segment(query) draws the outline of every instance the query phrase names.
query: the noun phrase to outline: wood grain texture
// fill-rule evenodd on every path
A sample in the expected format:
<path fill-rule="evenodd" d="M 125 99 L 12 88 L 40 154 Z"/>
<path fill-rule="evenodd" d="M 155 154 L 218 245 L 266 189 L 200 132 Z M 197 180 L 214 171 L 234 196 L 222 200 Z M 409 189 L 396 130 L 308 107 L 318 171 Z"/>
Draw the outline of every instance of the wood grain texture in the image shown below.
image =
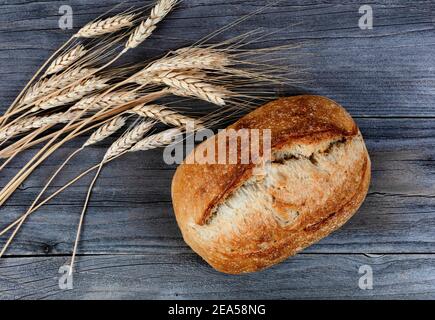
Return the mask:
<path fill-rule="evenodd" d="M 239 278 L 224 276 L 213 271 L 184 244 L 174 219 L 170 199 L 170 184 L 175 167 L 163 164 L 160 150 L 129 155 L 106 166 L 95 188 L 80 247 L 79 269 L 73 291 L 60 291 L 57 286 L 58 268 L 67 261 L 72 249 L 74 234 L 90 176 L 82 180 L 29 219 L 8 252 L 8 258 L 0 262 L 0 299 L 27 298 L 175 298 L 244 298 L 435 298 L 434 266 L 435 212 L 435 38 L 433 1 L 371 1 L 374 12 L 374 29 L 366 31 L 358 28 L 360 1 L 284 1 L 217 37 L 216 42 L 257 28 L 275 33 L 252 46 L 269 46 L 293 43 L 302 46 L 283 56 L 285 62 L 299 70 L 305 70 L 301 84 L 273 88 L 279 96 L 307 93 L 328 96 L 346 107 L 357 120 L 366 139 L 373 163 L 373 181 L 368 198 L 359 213 L 343 228 L 295 258 L 262 273 Z M 58 29 L 59 7 L 64 4 L 72 5 L 75 30 L 120 3 L 116 0 L 22 1 L 0 0 L 0 111 L 4 110 L 43 61 L 74 32 Z M 166 21 L 155 36 L 127 57 L 128 61 L 137 61 L 189 44 L 264 5 L 264 1 L 186 0 Z M 4 227 L 26 209 L 49 176 L 66 156 L 84 141 L 80 139 L 69 144 L 48 160 L 26 181 L 0 212 L 0 227 Z M 109 141 L 88 150 L 70 163 L 53 185 L 58 186 L 101 159 Z M 365 291 L 358 289 L 358 267 L 364 264 L 372 265 L 375 273 L 375 290 Z M 0 176 L 1 187 L 32 154 L 31 150 L 18 157 Z M 125 6 L 144 5 L 139 1 L 126 1 Z M 369 258 L 362 253 L 383 254 L 381 258 Z"/>
<path fill-rule="evenodd" d="M 326 299 L 371 299 L 375 298 L 390 299 L 435 299 L 435 257 L 431 255 L 394 255 L 371 257 L 360 255 L 314 255 L 302 254 L 268 270 L 254 274 L 239 276 L 224 275 L 212 270 L 197 256 L 191 253 L 166 254 L 115 256 L 87 256 L 78 258 L 78 268 L 73 281 L 74 289 L 65 291 L 59 289 L 59 267 L 66 263 L 68 258 L 60 257 L 48 259 L 40 258 L 7 259 L 0 267 L 0 299 L 184 299 L 300 299 L 309 298 Z M 359 288 L 360 266 L 370 266 L 373 271 L 373 290 L 363 290 Z"/>
<path fill-rule="evenodd" d="M 360 1 L 296 1 L 284 0 L 263 13 L 229 30 L 217 37 L 216 41 L 229 38 L 257 28 L 263 28 L 264 32 L 274 34 L 259 41 L 258 46 L 269 46 L 287 44 L 300 44 L 302 48 L 293 50 L 283 58 L 288 64 L 298 69 L 306 70 L 305 83 L 292 87 L 275 88 L 282 95 L 304 92 L 325 95 L 344 103 L 354 116 L 435 116 L 435 107 L 432 102 L 435 96 L 433 67 L 435 63 L 435 42 L 432 1 L 371 1 L 374 12 L 374 30 L 361 30 L 358 26 Z M 76 29 L 108 10 L 121 2 L 116 0 L 100 1 L 93 0 L 45 1 L 22 1 L 18 4 L 2 0 L 0 4 L 2 12 L 0 19 L 0 62 L 2 66 L 0 72 L 0 105 L 2 109 L 15 97 L 19 90 L 44 60 L 72 34 L 71 30 L 63 31 L 58 28 L 58 11 L 61 4 L 70 4 L 74 11 L 74 25 Z M 188 0 L 183 3 L 175 13 L 171 15 L 161 27 L 155 37 L 133 52 L 130 57 L 137 60 L 156 55 L 164 51 L 190 44 L 245 15 L 264 6 L 264 1 Z M 143 5 L 143 1 L 126 1 L 126 5 Z M 168 41 L 160 41 L 162 37 Z"/>
<path fill-rule="evenodd" d="M 433 150 L 435 146 L 435 128 L 431 126 L 432 120 L 413 120 L 359 119 L 358 123 L 366 139 L 373 164 L 373 180 L 368 198 L 358 214 L 344 227 L 317 245 L 310 248 L 309 252 L 395 253 L 399 252 L 406 253 L 418 252 L 434 253 L 435 213 L 435 178 Z M 112 253 L 143 253 L 163 251 L 188 250 L 183 243 L 173 215 L 170 192 L 171 182 L 175 167 L 164 165 L 160 149 L 149 152 L 129 155 L 106 166 L 94 191 L 80 249 L 81 254 Z M 90 176 L 70 188 L 68 192 L 53 200 L 30 218 L 9 251 L 9 255 L 66 254 L 71 252 L 75 229 Z M 5 226 L 7 221 L 11 221 L 24 211 L 63 158 L 74 149 L 65 149 L 47 162 L 25 182 L 3 210 L 1 226 Z M 55 181 L 50 193 L 77 175 L 78 171 L 93 166 L 103 155 L 105 149 L 99 146 L 78 157 L 64 170 L 61 178 Z M 0 182 L 4 184 L 15 170 L 5 170 Z"/>

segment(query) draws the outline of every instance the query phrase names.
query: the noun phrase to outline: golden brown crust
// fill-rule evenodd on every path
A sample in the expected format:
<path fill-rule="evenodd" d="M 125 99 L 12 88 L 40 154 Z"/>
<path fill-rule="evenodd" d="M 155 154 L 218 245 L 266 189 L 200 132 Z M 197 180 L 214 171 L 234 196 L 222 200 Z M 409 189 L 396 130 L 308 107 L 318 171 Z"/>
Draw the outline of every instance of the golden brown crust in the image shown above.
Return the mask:
<path fill-rule="evenodd" d="M 236 122 L 228 129 L 270 129 L 272 134 L 271 146 L 274 153 L 289 152 L 302 145 L 312 158 L 316 157 L 322 162 L 318 165 L 308 163 L 313 160 L 301 156 L 300 161 L 273 165 L 268 169 L 275 173 L 273 186 L 265 188 L 261 183 L 257 186 L 261 189 L 251 205 L 239 210 L 237 217 L 224 208 L 234 197 L 243 203 L 243 197 L 235 195 L 251 179 L 255 165 L 184 164 L 179 167 L 174 177 L 172 188 L 173 202 L 177 220 L 186 242 L 217 270 L 234 274 L 259 270 L 283 260 L 324 237 L 342 225 L 356 212 L 366 195 L 370 179 L 370 160 L 356 124 L 343 108 L 331 100 L 316 96 L 300 96 L 280 99 L 265 105 Z M 219 143 L 217 139 L 204 142 L 200 147 Z M 300 180 L 299 168 L 306 174 L 305 180 Z M 308 196 L 299 194 L 301 186 L 307 190 Z M 339 139 L 344 139 L 343 146 L 334 147 Z M 330 157 L 328 153 L 331 148 L 335 150 Z M 345 163 L 335 163 L 336 158 Z M 191 161 L 192 153 L 185 161 Z M 218 217 L 213 216 L 217 211 Z"/>

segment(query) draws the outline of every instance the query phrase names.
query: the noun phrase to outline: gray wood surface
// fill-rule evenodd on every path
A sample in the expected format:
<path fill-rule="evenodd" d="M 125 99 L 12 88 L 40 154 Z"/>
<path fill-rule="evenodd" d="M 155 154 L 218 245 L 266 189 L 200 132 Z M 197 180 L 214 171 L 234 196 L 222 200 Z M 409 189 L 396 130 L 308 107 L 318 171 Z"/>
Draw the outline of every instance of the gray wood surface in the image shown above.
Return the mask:
<path fill-rule="evenodd" d="M 66 257 L 54 257 L 50 259 L 40 257 L 7 259 L 0 267 L 1 275 L 0 284 L 3 289 L 0 293 L 1 299 L 93 299 L 97 298 L 118 299 L 251 299 L 255 298 L 272 299 L 370 299 L 374 295 L 379 298 L 398 299 L 408 298 L 417 299 L 433 299 L 435 295 L 435 257 L 431 255 L 390 255 L 371 257 L 360 255 L 324 254 L 318 255 L 302 254 L 266 271 L 259 273 L 241 276 L 232 276 L 224 275 L 212 270 L 193 253 L 177 253 L 167 254 L 158 253 L 143 255 L 110 255 L 81 257 L 78 273 L 73 280 L 75 290 L 61 291 L 58 286 L 58 269 L 67 261 Z M 361 290 L 358 284 L 360 275 L 359 267 L 369 265 L 373 268 L 374 279 L 372 290 Z"/>
<path fill-rule="evenodd" d="M 325 95 L 343 104 L 356 119 L 366 139 L 373 163 L 373 180 L 369 196 L 360 211 L 346 226 L 294 258 L 261 273 L 239 277 L 222 275 L 212 270 L 184 244 L 174 219 L 170 199 L 170 184 L 175 167 L 164 165 L 159 150 L 130 155 L 107 165 L 95 189 L 79 250 L 78 269 L 74 279 L 74 291 L 61 291 L 58 286 L 58 268 L 68 261 L 89 178 L 82 180 L 30 218 L 0 265 L 0 299 L 78 299 L 91 298 L 171 299 L 188 298 L 244 299 L 267 298 L 435 298 L 435 60 L 434 1 L 370 1 L 374 14 L 374 30 L 360 30 L 358 25 L 360 1 L 283 1 L 262 13 L 224 33 L 217 41 L 258 28 L 274 33 L 254 46 L 272 46 L 292 43 L 301 45 L 282 58 L 298 70 L 305 70 L 302 82 L 294 86 L 281 86 L 274 88 L 279 96 L 306 93 Z M 0 0 L 0 111 L 4 110 L 43 61 L 74 32 L 58 29 L 59 5 L 70 4 L 74 11 L 74 22 L 76 29 L 121 2 L 114 0 L 23 1 Z M 264 5 L 264 1 L 185 0 L 165 22 L 153 38 L 128 57 L 132 62 L 189 44 Z M 4 227 L 25 210 L 49 176 L 80 141 L 69 144 L 40 167 L 0 211 L 0 227 Z M 58 186 L 98 161 L 108 143 L 92 148 L 72 161 L 53 186 Z M 363 265 L 371 265 L 374 275 L 374 290 L 360 290 L 358 268 Z M 31 155 L 31 150 L 17 158 L 0 176 L 1 187 Z M 126 1 L 125 5 L 143 5 L 144 1 Z"/>

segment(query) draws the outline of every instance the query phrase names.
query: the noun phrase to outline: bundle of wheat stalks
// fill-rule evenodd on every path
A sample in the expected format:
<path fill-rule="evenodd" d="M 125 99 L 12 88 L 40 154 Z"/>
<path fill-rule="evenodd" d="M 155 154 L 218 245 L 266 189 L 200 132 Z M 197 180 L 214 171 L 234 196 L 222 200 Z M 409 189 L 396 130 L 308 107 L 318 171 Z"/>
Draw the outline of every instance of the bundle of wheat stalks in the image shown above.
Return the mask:
<path fill-rule="evenodd" d="M 157 26 L 176 5 L 177 0 L 159 0 L 148 13 L 148 8 L 131 11 L 91 22 L 81 29 L 41 67 L 30 82 L 0 119 L 0 157 L 4 161 L 0 169 L 4 169 L 16 155 L 31 147 L 38 147 L 36 154 L 0 191 L 0 207 L 5 202 L 41 163 L 67 142 L 86 133 L 91 134 L 83 146 L 70 155 L 52 176 L 28 210 L 17 220 L 0 232 L 0 237 L 11 232 L 0 253 L 1 258 L 24 223 L 31 214 L 83 176 L 95 170 L 97 174 L 90 187 L 82 213 L 72 256 L 71 269 L 73 265 L 87 204 L 93 185 L 103 165 L 127 153 L 154 149 L 170 144 L 174 138 L 185 134 L 188 123 L 195 124 L 195 129 L 209 127 L 217 123 L 225 112 L 249 106 L 251 99 L 260 94 L 259 87 L 270 81 L 281 81 L 276 69 L 265 63 L 249 60 L 271 52 L 277 49 L 242 50 L 241 45 L 249 34 L 215 45 L 200 44 L 175 50 L 153 61 L 115 67 L 114 63 L 131 50 L 137 47 L 152 35 Z M 70 159 L 90 146 L 96 144 L 120 131 L 127 123 L 131 124 L 109 148 L 100 163 L 89 169 L 43 200 L 42 196 L 55 178 Z M 178 102 L 188 103 L 189 99 L 199 99 L 217 106 L 216 111 L 196 119 L 169 105 Z M 166 130 L 156 133 L 152 131 L 157 122 L 169 126 Z M 168 104 L 161 104 L 164 99 L 173 99 Z"/>

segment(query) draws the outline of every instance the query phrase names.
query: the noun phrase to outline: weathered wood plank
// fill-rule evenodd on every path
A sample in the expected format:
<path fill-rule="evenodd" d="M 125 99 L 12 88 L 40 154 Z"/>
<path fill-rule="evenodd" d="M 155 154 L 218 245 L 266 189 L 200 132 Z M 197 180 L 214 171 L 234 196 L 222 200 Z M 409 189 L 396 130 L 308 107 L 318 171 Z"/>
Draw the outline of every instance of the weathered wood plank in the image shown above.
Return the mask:
<path fill-rule="evenodd" d="M 221 274 L 213 270 L 194 254 L 155 254 L 153 255 L 90 256 L 78 258 L 77 271 L 73 279 L 74 289 L 69 291 L 63 291 L 58 288 L 59 268 L 66 263 L 67 258 L 60 257 L 7 259 L 0 264 L 0 299 L 202 299 L 206 298 L 215 299 L 300 299 L 306 298 L 317 299 L 398 299 L 402 298 L 417 299 L 435 299 L 435 255 L 390 255 L 375 257 L 360 255 L 299 255 L 263 272 L 240 276 L 232 276 Z M 361 266 L 370 266 L 373 271 L 373 290 L 361 290 L 359 286 L 359 270 Z"/>
<path fill-rule="evenodd" d="M 281 1 L 283 2 L 227 31 L 215 40 L 226 39 L 257 28 L 263 28 L 265 33 L 275 33 L 260 41 L 259 46 L 269 46 L 293 43 L 303 46 L 283 54 L 284 63 L 306 71 L 307 75 L 301 78 L 304 82 L 294 87 L 275 87 L 278 94 L 312 93 L 330 96 L 346 105 L 353 115 L 368 116 L 435 116 L 435 95 L 433 69 L 435 64 L 434 27 L 431 1 L 372 1 L 374 13 L 374 30 L 361 30 L 358 26 L 360 2 L 326 1 Z M 58 28 L 58 10 L 61 3 L 56 1 L 46 2 L 31 1 L 16 3 L 1 0 L 0 36 L 0 110 L 4 109 L 13 99 L 42 62 L 71 35 L 72 31 L 63 31 Z M 170 49 L 190 44 L 245 15 L 264 6 L 264 1 L 189 0 L 182 3 L 179 8 L 161 27 L 155 37 L 129 56 L 131 60 L 139 61 Z M 120 1 L 71 0 L 63 4 L 70 4 L 74 11 L 74 25 L 75 29 L 108 10 Z M 128 1 L 124 6 L 143 5 L 143 1 Z"/>
<path fill-rule="evenodd" d="M 80 257 L 74 291 L 59 291 L 57 284 L 58 268 L 69 258 L 51 255 L 68 255 L 71 251 L 77 222 L 89 178 L 80 182 L 29 220 L 8 254 L 43 256 L 8 258 L 0 262 L 0 299 L 27 298 L 216 298 L 434 298 L 435 173 L 434 156 L 435 78 L 432 73 L 435 62 L 434 1 L 370 1 L 374 11 L 374 30 L 365 31 L 358 28 L 360 1 L 316 1 L 296 0 L 282 2 L 218 36 L 216 42 L 259 28 L 274 34 L 251 47 L 294 43 L 302 46 L 282 56 L 284 63 L 307 71 L 299 85 L 273 87 L 279 96 L 306 93 L 326 95 L 342 104 L 356 117 L 367 140 L 373 163 L 373 183 L 367 200 L 358 214 L 343 228 L 295 258 L 262 273 L 240 277 L 227 276 L 214 272 L 184 244 L 173 217 L 169 189 L 174 167 L 163 164 L 160 151 L 132 155 L 108 165 L 95 189 L 80 247 L 80 253 L 108 255 Z M 0 113 L 4 110 L 43 61 L 74 32 L 58 29 L 59 5 L 70 4 L 74 11 L 75 30 L 121 2 L 117 0 L 30 1 L 0 0 Z M 138 61 L 181 46 L 188 45 L 264 5 L 264 1 L 191 0 L 183 2 L 161 27 L 155 37 L 129 55 L 126 60 Z M 43 182 L 66 155 L 81 143 L 76 140 L 51 158 L 27 181 L 0 212 L 0 227 L 17 217 L 37 194 Z M 58 186 L 101 158 L 106 143 L 88 151 L 70 163 L 61 178 L 54 183 Z M 374 290 L 364 291 L 358 288 L 358 268 L 365 263 L 374 269 Z M 0 174 L 0 186 L 29 158 L 30 153 L 25 153 L 14 161 L 11 167 Z M 387 253 L 384 257 L 371 258 L 357 253 Z M 140 0 L 126 1 L 123 8 L 144 3 Z"/>
<path fill-rule="evenodd" d="M 435 133 L 432 120 L 357 119 L 366 138 L 373 164 L 373 180 L 368 198 L 358 214 L 343 228 L 310 249 L 309 252 L 376 253 L 418 252 L 434 253 L 435 229 L 435 169 L 434 161 Z M 96 186 L 89 209 L 80 249 L 82 254 L 103 253 L 116 253 L 185 252 L 189 250 L 184 244 L 173 217 L 170 189 L 174 166 L 166 166 L 162 159 L 162 150 L 156 150 L 152 152 L 133 154 L 107 165 Z M 8 253 L 26 255 L 53 253 L 60 254 L 70 253 L 75 235 L 75 230 L 89 181 L 90 175 L 35 214 L 24 227 Z M 0 212 L 0 219 L 2 228 L 21 214 L 35 197 L 51 172 L 55 171 L 61 160 L 73 149 L 69 149 L 50 160 L 29 179 Z M 71 162 L 55 185 L 59 187 L 84 169 L 95 164 L 104 151 L 102 146 L 90 150 Z M 15 169 L 5 171 L 0 181 L 5 183 Z"/>

